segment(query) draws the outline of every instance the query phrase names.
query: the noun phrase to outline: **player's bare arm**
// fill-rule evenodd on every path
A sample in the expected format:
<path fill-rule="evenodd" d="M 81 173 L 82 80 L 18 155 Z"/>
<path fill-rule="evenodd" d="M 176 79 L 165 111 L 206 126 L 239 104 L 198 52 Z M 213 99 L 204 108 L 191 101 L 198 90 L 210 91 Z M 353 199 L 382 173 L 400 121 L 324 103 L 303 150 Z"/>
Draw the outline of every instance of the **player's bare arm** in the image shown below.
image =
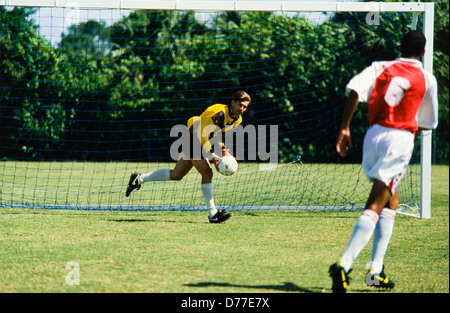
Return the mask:
<path fill-rule="evenodd" d="M 342 157 L 346 157 L 346 152 L 347 146 L 352 147 L 351 135 L 350 130 L 350 124 L 359 102 L 358 94 L 353 90 L 351 90 L 346 102 L 343 115 L 339 133 L 337 138 L 336 149 L 337 153 Z"/>

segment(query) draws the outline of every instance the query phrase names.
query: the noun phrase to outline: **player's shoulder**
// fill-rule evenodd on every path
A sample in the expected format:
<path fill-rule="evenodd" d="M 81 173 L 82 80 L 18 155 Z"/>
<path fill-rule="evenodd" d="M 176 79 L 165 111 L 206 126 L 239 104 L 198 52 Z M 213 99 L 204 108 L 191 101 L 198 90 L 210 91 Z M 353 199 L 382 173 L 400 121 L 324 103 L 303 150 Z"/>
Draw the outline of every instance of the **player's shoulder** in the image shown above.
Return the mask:
<path fill-rule="evenodd" d="M 387 67 L 396 63 L 398 61 L 396 60 L 385 60 L 381 61 L 373 61 L 371 64 L 372 67 Z"/>
<path fill-rule="evenodd" d="M 421 69 L 425 77 L 426 78 L 429 85 L 437 85 L 437 80 L 435 76 L 429 71 L 425 69 L 422 67 Z"/>
<path fill-rule="evenodd" d="M 227 107 L 228 107 L 228 105 L 219 103 L 215 103 L 217 104 L 214 104 L 210 107 L 213 107 L 223 109 Z"/>
<path fill-rule="evenodd" d="M 225 104 L 215 103 L 217 104 L 213 104 L 208 107 L 208 109 L 222 109 L 227 106 Z"/>
<path fill-rule="evenodd" d="M 418 71 L 422 72 L 426 81 L 427 86 L 432 86 L 437 84 L 437 81 L 434 75 L 430 72 L 424 68 L 422 63 L 420 60 L 405 58 L 398 58 L 397 61 L 401 62 L 406 65 L 411 67 Z M 412 73 L 414 73 L 414 70 L 412 70 Z"/>
<path fill-rule="evenodd" d="M 208 107 L 207 110 L 211 112 L 217 112 L 215 113 L 222 111 L 226 112 L 228 106 L 224 104 L 216 103 L 218 104 L 214 104 Z"/>
<path fill-rule="evenodd" d="M 376 61 L 372 62 L 370 67 L 369 68 L 374 72 L 377 77 L 388 68 L 396 64 L 397 62 L 397 60 L 386 60 L 384 61 Z"/>

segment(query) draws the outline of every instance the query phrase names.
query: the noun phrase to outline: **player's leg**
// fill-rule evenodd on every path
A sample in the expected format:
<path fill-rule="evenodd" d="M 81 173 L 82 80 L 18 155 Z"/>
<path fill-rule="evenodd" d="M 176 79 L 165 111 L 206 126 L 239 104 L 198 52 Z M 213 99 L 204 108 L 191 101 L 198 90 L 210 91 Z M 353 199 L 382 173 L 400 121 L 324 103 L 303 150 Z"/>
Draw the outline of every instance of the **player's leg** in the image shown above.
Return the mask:
<path fill-rule="evenodd" d="M 385 207 L 396 207 L 398 203 L 398 195 L 395 191 L 399 183 L 410 158 L 414 143 L 414 136 L 410 132 L 401 130 L 389 129 L 376 125 L 367 131 L 364 141 L 362 166 L 366 175 L 373 183 L 371 192 L 366 203 L 365 209 L 355 225 L 351 238 L 347 247 L 338 264 L 341 266 L 343 273 L 348 273 L 353 262 L 370 239 L 379 221 L 379 217 Z M 333 287 L 336 283 L 334 277 L 339 277 L 335 274 L 333 277 Z"/>
<path fill-rule="evenodd" d="M 379 146 L 384 153 L 382 165 L 376 171 L 372 171 L 373 175 L 377 174 L 385 183 L 389 187 L 389 191 L 392 195 L 383 207 L 384 198 L 380 203 L 369 197 L 368 204 L 379 213 L 379 220 L 374 231 L 372 251 L 372 256 L 369 271 L 366 277 L 366 283 L 370 286 L 385 288 L 393 288 L 395 285 L 393 281 L 388 278 L 384 272 L 384 257 L 393 232 L 395 216 L 399 201 L 399 195 L 398 188 L 409 162 L 414 145 L 414 135 L 408 131 L 396 130 L 388 130 L 379 142 Z"/>
<path fill-rule="evenodd" d="M 191 160 L 193 165 L 198 171 L 201 175 L 201 189 L 209 214 L 208 218 L 211 223 L 220 223 L 225 221 L 231 217 L 230 213 L 225 212 L 225 210 L 217 210 L 214 201 L 212 181 L 213 176 L 213 172 L 209 160 L 205 159 L 198 160 Z"/>
<path fill-rule="evenodd" d="M 389 202 L 392 196 L 390 190 L 385 183 L 377 179 L 374 179 L 372 189 L 368 199 L 366 203 L 365 210 L 369 209 L 373 211 L 378 215 L 380 215 L 382 210 Z"/>
<path fill-rule="evenodd" d="M 388 203 L 382 210 L 374 232 L 372 254 L 370 266 L 368 274 L 366 276 L 366 282 L 368 286 L 371 286 L 391 289 L 396 285 L 392 280 L 388 278 L 384 272 L 384 257 L 386 253 L 389 242 L 393 232 L 395 216 L 399 201 L 399 194 L 398 189 L 393 193 L 395 194 L 390 199 Z"/>
<path fill-rule="evenodd" d="M 212 181 L 213 174 L 210 162 L 206 159 L 201 159 L 199 160 L 191 160 L 193 165 L 201 175 L 201 189 L 207 208 L 209 212 L 209 218 L 212 218 L 218 211 L 215 206 L 213 194 L 213 190 Z"/>
<path fill-rule="evenodd" d="M 378 180 L 374 180 L 371 192 L 368 200 L 365 209 L 355 224 L 350 240 L 345 251 L 340 260 L 343 262 L 346 273 L 347 272 L 356 258 L 371 238 L 379 219 L 379 213 L 388 202 L 391 195 L 389 190 L 384 183 Z"/>
<path fill-rule="evenodd" d="M 331 266 L 329 272 L 333 280 L 332 292 L 345 292 L 346 288 L 349 284 L 348 278 L 348 274 L 353 263 L 361 251 L 368 243 L 375 229 L 379 219 L 378 211 L 381 211 L 388 201 L 391 196 L 390 191 L 384 183 L 378 180 L 374 180 L 371 192 L 367 201 L 365 209 L 355 224 L 350 240 L 344 252 L 339 261 Z"/>
<path fill-rule="evenodd" d="M 207 184 L 212 183 L 213 173 L 211 165 L 208 159 L 201 159 L 197 160 L 192 158 L 191 162 L 193 165 L 201 175 L 201 184 Z"/>
<path fill-rule="evenodd" d="M 391 210 L 396 211 L 398 207 L 399 201 L 399 192 L 397 188 L 392 196 L 391 196 L 387 205 L 387 209 L 388 208 Z"/>
<path fill-rule="evenodd" d="M 372 183 L 372 188 L 365 206 L 364 212 L 360 216 L 355 225 L 349 242 L 345 251 L 340 260 L 344 265 L 345 272 L 348 272 L 353 262 L 370 239 L 374 231 L 380 215 L 381 211 L 388 202 L 391 196 L 390 190 L 385 182 L 385 179 L 379 174 L 387 172 L 384 168 L 386 165 L 385 156 L 389 148 L 389 141 L 386 145 L 384 141 L 386 129 L 378 127 L 372 127 L 367 132 L 364 139 L 363 150 L 363 155 L 362 166 L 365 174 Z"/>
<path fill-rule="evenodd" d="M 142 174 L 135 172 L 131 174 L 128 185 L 126 191 L 126 196 L 127 198 L 134 189 L 139 190 L 142 184 L 151 181 L 161 181 L 176 180 L 180 180 L 190 171 L 193 166 L 192 162 L 188 159 L 180 158 L 177 162 L 173 170 L 167 169 L 159 169 L 150 173 Z"/>
<path fill-rule="evenodd" d="M 127 186 L 126 193 L 126 197 L 128 197 L 133 190 L 139 190 L 142 184 L 149 181 L 165 181 L 170 180 L 170 169 L 159 169 L 151 173 L 141 174 L 137 172 L 133 172 L 130 176 L 129 182 Z"/>
<path fill-rule="evenodd" d="M 192 169 L 193 165 L 191 161 L 192 160 L 180 158 L 177 162 L 173 170 L 170 171 L 170 180 L 180 181 L 182 179 L 186 176 L 188 172 Z"/>

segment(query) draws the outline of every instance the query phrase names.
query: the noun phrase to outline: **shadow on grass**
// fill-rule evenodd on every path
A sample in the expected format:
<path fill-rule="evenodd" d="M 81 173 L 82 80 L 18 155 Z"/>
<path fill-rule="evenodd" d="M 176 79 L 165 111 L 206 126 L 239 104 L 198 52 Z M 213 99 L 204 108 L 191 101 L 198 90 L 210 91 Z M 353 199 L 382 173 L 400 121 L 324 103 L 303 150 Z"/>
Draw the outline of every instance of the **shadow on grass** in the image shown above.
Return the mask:
<path fill-rule="evenodd" d="M 160 222 L 167 223 L 183 223 L 192 224 L 201 223 L 203 224 L 208 222 L 202 221 L 187 221 L 167 220 L 147 219 L 108 219 L 108 221 L 120 223 L 138 223 L 142 222 L 151 223 L 162 223 Z"/>
<path fill-rule="evenodd" d="M 192 287 L 202 288 L 209 287 L 228 287 L 249 288 L 260 289 L 275 290 L 281 292 L 292 292 L 313 293 L 321 293 L 323 288 L 316 287 L 312 288 L 304 288 L 296 285 L 290 282 L 285 282 L 281 285 L 249 285 L 233 284 L 227 283 L 205 282 L 202 282 L 194 284 L 185 284 L 185 286 Z"/>

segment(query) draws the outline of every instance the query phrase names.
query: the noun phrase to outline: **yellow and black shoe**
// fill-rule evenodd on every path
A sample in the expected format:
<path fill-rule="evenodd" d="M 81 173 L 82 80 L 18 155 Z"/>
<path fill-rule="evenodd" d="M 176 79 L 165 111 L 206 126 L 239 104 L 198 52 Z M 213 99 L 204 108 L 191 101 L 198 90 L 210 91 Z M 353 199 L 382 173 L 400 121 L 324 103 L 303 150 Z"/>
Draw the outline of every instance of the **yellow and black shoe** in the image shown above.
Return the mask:
<path fill-rule="evenodd" d="M 377 288 L 390 289 L 394 288 L 395 284 L 392 280 L 388 278 L 386 274 L 384 272 L 384 265 L 381 272 L 381 273 L 376 274 L 373 270 L 369 270 L 369 271 L 366 276 L 365 281 L 368 286 Z"/>
<path fill-rule="evenodd" d="M 350 279 L 349 274 L 352 270 L 350 269 L 346 274 L 344 268 L 341 263 L 335 263 L 330 266 L 329 270 L 329 274 L 332 279 L 332 288 L 331 288 L 333 293 L 345 293 L 350 283 Z"/>

